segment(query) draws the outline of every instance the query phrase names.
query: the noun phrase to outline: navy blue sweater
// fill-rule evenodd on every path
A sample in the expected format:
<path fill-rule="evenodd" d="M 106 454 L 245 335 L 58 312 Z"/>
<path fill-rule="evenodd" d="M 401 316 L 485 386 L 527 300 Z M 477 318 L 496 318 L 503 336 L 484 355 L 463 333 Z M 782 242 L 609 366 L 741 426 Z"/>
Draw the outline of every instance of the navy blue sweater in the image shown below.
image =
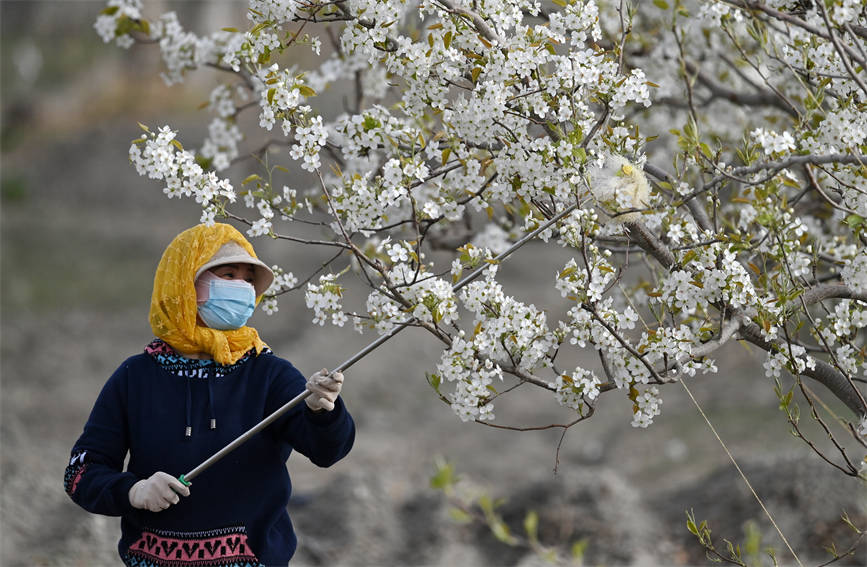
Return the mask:
<path fill-rule="evenodd" d="M 83 508 L 94 513 L 121 517 L 122 536 L 117 549 L 128 565 L 286 565 L 295 550 L 297 541 L 286 508 L 292 487 L 285 464 L 294 448 L 318 466 L 328 467 L 350 452 L 356 428 L 340 397 L 333 412 L 313 412 L 302 403 L 193 480 L 189 496 L 158 514 L 130 507 L 128 491 L 134 483 L 160 470 L 176 476 L 187 472 L 304 390 L 306 380 L 289 362 L 271 354 L 259 354 L 221 378 L 182 378 L 166 371 L 146 353 L 128 358 L 107 381 L 73 450 L 65 481 L 66 492 Z M 184 434 L 188 424 L 192 427 L 191 437 Z M 216 429 L 210 429 L 212 419 L 216 419 Z M 127 453 L 130 459 L 124 472 Z"/>

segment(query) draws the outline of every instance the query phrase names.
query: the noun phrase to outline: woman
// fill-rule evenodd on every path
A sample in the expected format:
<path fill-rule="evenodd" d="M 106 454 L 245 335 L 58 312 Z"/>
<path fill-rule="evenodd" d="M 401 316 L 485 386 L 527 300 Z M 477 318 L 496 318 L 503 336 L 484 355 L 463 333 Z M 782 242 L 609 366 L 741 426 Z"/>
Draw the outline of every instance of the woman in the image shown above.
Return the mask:
<path fill-rule="evenodd" d="M 344 376 L 321 369 L 307 381 L 289 362 L 274 355 L 246 321 L 273 278 L 273 272 L 257 258 L 251 245 L 233 226 L 218 224 L 212 226 L 198 225 L 179 234 L 165 250 L 156 272 L 149 319 L 156 338 L 139 354 L 126 359 L 106 383 L 75 446 L 64 480 L 66 491 L 76 503 L 92 513 L 121 516 L 122 535 L 117 548 L 124 563 L 133 566 L 172 566 L 287 565 L 298 543 L 286 510 L 292 486 L 284 463 L 295 449 L 319 466 L 328 467 L 348 453 L 354 441 L 355 425 L 339 396 Z M 178 480 L 178 476 L 190 470 L 307 388 L 312 392 L 305 401 L 196 478 L 190 487 Z"/>

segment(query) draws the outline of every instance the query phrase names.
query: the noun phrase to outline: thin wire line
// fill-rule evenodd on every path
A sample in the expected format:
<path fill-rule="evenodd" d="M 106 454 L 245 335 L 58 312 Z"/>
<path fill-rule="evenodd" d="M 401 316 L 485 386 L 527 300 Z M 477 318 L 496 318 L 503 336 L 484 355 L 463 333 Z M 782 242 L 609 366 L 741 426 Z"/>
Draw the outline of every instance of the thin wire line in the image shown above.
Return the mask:
<path fill-rule="evenodd" d="M 683 380 L 681 378 L 680 382 L 692 401 L 733 464 L 754 497 L 761 507 L 764 512 L 792 555 L 795 559 L 799 566 L 803 567 L 802 563 L 770 513 L 744 473 L 709 419 Z"/>

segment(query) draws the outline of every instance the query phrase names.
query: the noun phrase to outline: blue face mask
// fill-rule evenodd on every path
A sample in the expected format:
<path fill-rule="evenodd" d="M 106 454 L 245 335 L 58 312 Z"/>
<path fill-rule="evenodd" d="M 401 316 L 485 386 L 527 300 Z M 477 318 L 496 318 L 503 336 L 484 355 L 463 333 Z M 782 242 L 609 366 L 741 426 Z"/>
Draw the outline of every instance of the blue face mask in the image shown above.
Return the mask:
<path fill-rule="evenodd" d="M 215 278 L 208 283 L 208 299 L 203 303 L 198 305 L 198 313 L 204 323 L 210 328 L 220 330 L 233 330 L 244 326 L 255 309 L 255 289 L 249 282 L 238 280 L 226 280 Z"/>

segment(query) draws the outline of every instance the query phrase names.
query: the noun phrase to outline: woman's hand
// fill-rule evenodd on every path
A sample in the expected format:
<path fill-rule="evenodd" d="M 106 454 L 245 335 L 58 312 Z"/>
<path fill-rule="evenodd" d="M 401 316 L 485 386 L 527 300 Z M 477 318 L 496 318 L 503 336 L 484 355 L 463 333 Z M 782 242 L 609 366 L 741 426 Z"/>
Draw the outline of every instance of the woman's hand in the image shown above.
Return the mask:
<path fill-rule="evenodd" d="M 319 411 L 323 410 L 330 411 L 334 409 L 336 400 L 341 390 L 344 378 L 341 372 L 328 373 L 327 369 L 323 368 L 308 379 L 306 386 L 312 394 L 305 399 L 305 401 L 309 408 L 314 411 Z"/>
<path fill-rule="evenodd" d="M 160 471 L 155 473 L 148 478 L 137 482 L 131 487 L 128 493 L 130 504 L 135 508 L 148 510 L 152 512 L 160 512 L 179 502 L 180 495 L 189 496 L 190 492 L 188 487 L 169 474 Z"/>

